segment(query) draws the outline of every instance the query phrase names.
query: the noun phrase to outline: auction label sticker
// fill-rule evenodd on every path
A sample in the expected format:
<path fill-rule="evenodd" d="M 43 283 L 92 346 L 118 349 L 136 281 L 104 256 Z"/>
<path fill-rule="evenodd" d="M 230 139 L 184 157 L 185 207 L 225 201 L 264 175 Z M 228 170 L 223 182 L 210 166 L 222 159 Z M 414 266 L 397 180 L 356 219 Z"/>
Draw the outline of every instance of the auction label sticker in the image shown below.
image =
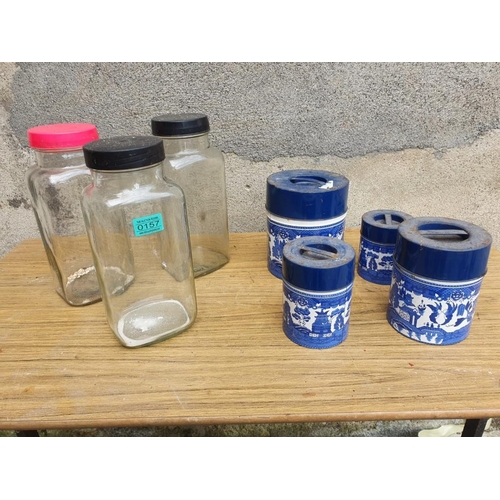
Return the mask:
<path fill-rule="evenodd" d="M 158 232 L 162 231 L 164 228 L 163 221 L 161 212 L 144 217 L 138 218 L 132 220 L 134 231 L 135 236 L 138 237 L 152 234 Z"/>

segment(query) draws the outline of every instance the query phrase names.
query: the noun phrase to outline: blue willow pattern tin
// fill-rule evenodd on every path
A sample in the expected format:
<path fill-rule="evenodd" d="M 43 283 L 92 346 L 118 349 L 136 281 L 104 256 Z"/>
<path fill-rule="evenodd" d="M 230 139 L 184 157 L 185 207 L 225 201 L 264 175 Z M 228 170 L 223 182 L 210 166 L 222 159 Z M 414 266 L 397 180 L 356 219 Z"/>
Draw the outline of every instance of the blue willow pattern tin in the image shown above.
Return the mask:
<path fill-rule="evenodd" d="M 397 331 L 408 338 L 429 344 L 448 345 L 461 342 L 468 336 L 476 307 L 482 281 L 487 269 L 487 264 L 492 241 L 491 235 L 479 226 L 454 219 L 423 217 L 408 220 L 400 224 L 394 255 L 394 264 L 387 318 L 390 325 Z"/>
<path fill-rule="evenodd" d="M 284 282 L 283 287 L 283 329 L 286 336 L 295 343 L 304 347 L 315 348 L 328 348 L 339 344 L 347 338 L 352 296 L 352 285 L 336 292 L 320 294 L 309 293 L 303 290 L 299 290 Z"/>
<path fill-rule="evenodd" d="M 365 213 L 362 217 L 360 236 L 360 246 L 357 270 L 359 275 L 367 281 L 382 285 L 390 285 L 391 281 L 393 265 L 393 256 L 397 234 L 397 230 L 400 223 L 412 217 L 404 212 L 389 210 L 374 210 Z"/>
<path fill-rule="evenodd" d="M 345 215 L 328 221 L 321 221 L 325 224 L 319 225 L 315 222 L 313 226 L 299 225 L 302 221 L 295 221 L 295 225 L 288 225 L 285 220 L 276 218 L 268 215 L 267 219 L 268 239 L 268 267 L 271 273 L 277 277 L 281 277 L 282 271 L 282 261 L 283 249 L 286 243 L 298 238 L 312 236 L 322 236 L 342 239 L 344 234 L 345 224 Z"/>
<path fill-rule="evenodd" d="M 349 183 L 348 179 L 341 175 L 326 171 L 318 170 L 291 170 L 271 174 L 267 180 L 266 202 L 268 239 L 268 268 L 271 273 L 278 278 L 282 278 L 282 263 L 283 249 L 286 243 L 298 238 L 316 236 L 323 236 L 342 239 L 344 231 Z"/>
<path fill-rule="evenodd" d="M 315 236 L 298 239 L 285 244 L 283 256 L 283 331 L 290 340 L 303 347 L 320 349 L 333 347 L 343 342 L 348 334 L 353 285 L 355 252 L 353 248 L 344 241 L 328 237 Z"/>
<path fill-rule="evenodd" d="M 387 317 L 391 326 L 403 335 L 415 340 L 430 344 L 452 344 L 460 342 L 467 337 L 474 314 L 481 285 L 482 278 L 466 283 L 445 283 L 415 277 L 404 271 L 396 264 L 394 268 L 394 282 L 391 288 L 389 301 L 390 305 Z"/>

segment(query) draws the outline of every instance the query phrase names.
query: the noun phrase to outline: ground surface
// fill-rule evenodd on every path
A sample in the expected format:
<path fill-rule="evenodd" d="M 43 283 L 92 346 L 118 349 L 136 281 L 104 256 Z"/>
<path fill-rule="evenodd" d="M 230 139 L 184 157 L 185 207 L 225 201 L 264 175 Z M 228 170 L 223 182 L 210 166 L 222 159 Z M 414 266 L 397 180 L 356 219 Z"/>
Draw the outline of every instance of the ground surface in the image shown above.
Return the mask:
<path fill-rule="evenodd" d="M 403 420 L 399 421 L 350 422 L 295 424 L 221 425 L 181 427 L 177 426 L 141 428 L 121 428 L 65 430 L 56 430 L 40 431 L 40 436 L 53 437 L 418 437 L 419 431 L 437 429 L 442 426 L 459 425 L 463 424 L 464 420 Z M 490 424 L 484 433 L 483 437 L 500 437 L 500 419 L 492 419 Z M 0 431 L 0 437 L 15 436 L 15 432 L 7 431 Z M 451 436 L 459 436 L 458 432 Z"/>

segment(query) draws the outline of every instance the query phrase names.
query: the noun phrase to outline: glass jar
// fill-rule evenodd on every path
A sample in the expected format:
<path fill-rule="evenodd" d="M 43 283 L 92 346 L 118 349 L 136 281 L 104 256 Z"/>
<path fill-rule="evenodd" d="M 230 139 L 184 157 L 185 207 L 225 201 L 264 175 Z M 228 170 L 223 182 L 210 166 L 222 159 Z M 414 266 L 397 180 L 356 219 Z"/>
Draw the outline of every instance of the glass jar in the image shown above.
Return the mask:
<path fill-rule="evenodd" d="M 35 215 L 53 277 L 55 290 L 70 305 L 79 306 L 89 304 L 100 300 L 101 296 L 80 206 L 81 191 L 91 182 L 90 172 L 85 164 L 82 148 L 84 144 L 98 139 L 98 131 L 94 125 L 85 123 L 65 123 L 44 125 L 28 129 L 27 133 L 30 146 L 35 151 L 36 163 L 27 173 L 26 180 Z"/>
<path fill-rule="evenodd" d="M 138 347 L 158 342 L 186 330 L 194 321 L 196 314 L 196 299 L 184 195 L 179 187 L 163 179 L 162 168 L 164 153 L 162 140 L 151 136 L 127 136 L 98 140 L 84 146 L 85 161 L 92 173 L 93 183 L 83 191 L 82 207 L 99 280 L 109 325 L 121 343 L 127 347 Z"/>
<path fill-rule="evenodd" d="M 229 259 L 229 245 L 224 158 L 219 150 L 210 145 L 208 133 L 210 129 L 208 117 L 202 114 L 187 113 L 183 114 L 167 114 L 154 117 L 151 122 L 153 135 L 163 138 L 166 157 L 163 167 L 164 176 L 180 186 L 184 192 L 186 200 L 194 270 L 195 277 L 205 275 L 223 266 Z"/>

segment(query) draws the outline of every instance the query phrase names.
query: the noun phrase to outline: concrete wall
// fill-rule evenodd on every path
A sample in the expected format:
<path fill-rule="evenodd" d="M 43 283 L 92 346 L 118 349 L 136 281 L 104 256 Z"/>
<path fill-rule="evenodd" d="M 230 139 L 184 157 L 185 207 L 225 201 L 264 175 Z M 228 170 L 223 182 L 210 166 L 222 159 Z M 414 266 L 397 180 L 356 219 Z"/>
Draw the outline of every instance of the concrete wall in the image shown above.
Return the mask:
<path fill-rule="evenodd" d="M 223 151 L 226 159 L 230 231 L 263 231 L 265 227 L 265 182 L 268 175 L 280 169 L 304 168 L 325 169 L 345 174 L 351 181 L 347 227 L 359 227 L 361 216 L 365 211 L 380 208 L 400 209 L 415 216 L 429 215 L 453 217 L 479 224 L 492 233 L 497 248 L 500 241 L 500 120 L 500 64 L 384 63 L 286 63 L 282 64 L 252 63 L 112 63 L 0 63 L 0 167 L 3 175 L 0 185 L 0 256 L 26 238 L 38 235 L 25 188 L 24 175 L 33 160 L 26 138 L 26 130 L 35 125 L 65 121 L 90 121 L 97 125 L 102 137 L 134 133 L 148 134 L 151 116 L 167 112 L 200 111 L 209 115 L 212 128 L 212 143 Z"/>

